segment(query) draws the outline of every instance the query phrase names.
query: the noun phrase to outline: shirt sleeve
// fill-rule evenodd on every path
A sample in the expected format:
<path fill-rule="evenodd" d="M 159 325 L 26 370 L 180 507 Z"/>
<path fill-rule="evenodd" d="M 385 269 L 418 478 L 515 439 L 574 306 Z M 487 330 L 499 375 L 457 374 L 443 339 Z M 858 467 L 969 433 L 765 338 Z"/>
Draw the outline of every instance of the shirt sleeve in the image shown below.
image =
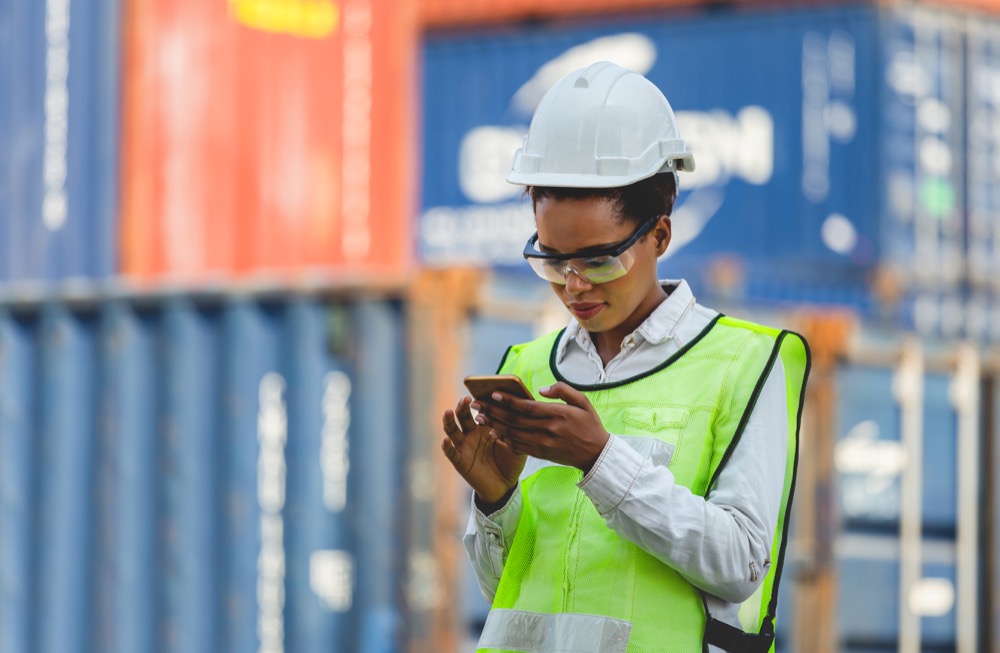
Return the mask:
<path fill-rule="evenodd" d="M 505 505 L 490 515 L 485 515 L 477 505 L 473 494 L 470 518 L 463 541 L 468 556 L 472 564 L 481 592 L 488 602 L 492 603 L 496 593 L 509 550 L 515 534 L 520 517 L 522 504 L 519 484 Z"/>
<path fill-rule="evenodd" d="M 784 369 L 778 357 L 768 377 L 739 442 L 706 499 L 691 493 L 687 488 L 676 483 L 661 452 L 640 453 L 622 437 L 613 434 L 594 467 L 579 484 L 611 529 L 678 571 L 685 579 L 708 593 L 735 604 L 747 599 L 758 587 L 770 564 L 772 538 L 777 522 L 784 482 L 788 431 Z"/>

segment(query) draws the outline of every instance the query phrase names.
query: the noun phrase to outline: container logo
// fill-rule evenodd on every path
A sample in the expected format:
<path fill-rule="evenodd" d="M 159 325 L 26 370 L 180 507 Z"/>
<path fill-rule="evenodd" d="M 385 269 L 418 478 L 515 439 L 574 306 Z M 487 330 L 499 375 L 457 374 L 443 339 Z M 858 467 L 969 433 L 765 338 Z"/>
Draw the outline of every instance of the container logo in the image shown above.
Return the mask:
<path fill-rule="evenodd" d="M 288 34 L 304 38 L 320 39 L 330 36 L 337 28 L 340 21 L 340 7 L 330 0 L 228 0 L 229 13 L 242 25 L 265 32 Z"/>
<path fill-rule="evenodd" d="M 532 213 L 518 201 L 523 189 L 505 181 L 515 151 L 522 145 L 532 113 L 549 87 L 569 72 L 601 60 L 609 60 L 646 75 L 657 60 L 657 45 L 649 37 L 634 32 L 597 38 L 567 50 L 542 65 L 512 96 L 508 112 L 521 119 L 520 124 L 475 126 L 463 136 L 458 153 L 458 187 L 470 204 L 457 207 L 428 207 L 421 219 L 420 236 L 425 258 L 431 263 L 444 264 L 471 261 L 518 264 L 523 243 L 533 231 Z M 688 191 L 675 209 L 675 223 L 670 256 L 696 238 L 724 203 L 724 186 L 735 177 L 755 186 L 769 183 L 774 171 L 774 119 L 768 110 L 759 106 L 746 106 L 734 113 L 719 109 L 704 111 L 676 111 L 680 132 L 697 158 L 696 171 L 681 176 L 682 189 Z"/>
<path fill-rule="evenodd" d="M 906 462 L 906 453 L 901 442 L 882 438 L 878 422 L 867 420 L 855 425 L 835 447 L 835 465 L 840 476 L 841 496 L 845 515 L 854 518 L 872 518 L 889 519 L 898 515 L 900 507 L 900 478 Z"/>

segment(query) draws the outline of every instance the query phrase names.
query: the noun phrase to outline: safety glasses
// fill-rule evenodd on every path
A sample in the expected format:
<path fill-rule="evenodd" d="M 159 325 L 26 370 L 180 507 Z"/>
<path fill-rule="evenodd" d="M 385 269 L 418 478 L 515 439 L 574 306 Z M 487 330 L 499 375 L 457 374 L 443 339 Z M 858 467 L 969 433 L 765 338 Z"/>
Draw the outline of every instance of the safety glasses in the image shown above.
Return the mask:
<path fill-rule="evenodd" d="M 566 284 L 570 274 L 575 274 L 590 285 L 606 283 L 622 277 L 628 273 L 635 261 L 635 254 L 628 250 L 656 225 L 657 219 L 653 218 L 640 226 L 634 234 L 626 240 L 611 246 L 581 251 L 570 254 L 551 254 L 540 251 L 537 246 L 538 236 L 537 231 L 526 243 L 523 255 L 537 275 L 547 281 L 562 285 Z"/>

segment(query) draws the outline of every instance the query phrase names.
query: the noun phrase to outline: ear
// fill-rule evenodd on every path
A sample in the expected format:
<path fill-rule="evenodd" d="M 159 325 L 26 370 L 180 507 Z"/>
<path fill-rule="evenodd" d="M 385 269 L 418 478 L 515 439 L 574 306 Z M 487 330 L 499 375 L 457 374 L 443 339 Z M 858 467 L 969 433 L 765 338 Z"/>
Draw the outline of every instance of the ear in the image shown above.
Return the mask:
<path fill-rule="evenodd" d="M 652 231 L 656 245 L 656 253 L 657 257 L 662 256 L 667 249 L 671 240 L 672 230 L 671 218 L 666 215 L 661 215 L 656 225 Z"/>

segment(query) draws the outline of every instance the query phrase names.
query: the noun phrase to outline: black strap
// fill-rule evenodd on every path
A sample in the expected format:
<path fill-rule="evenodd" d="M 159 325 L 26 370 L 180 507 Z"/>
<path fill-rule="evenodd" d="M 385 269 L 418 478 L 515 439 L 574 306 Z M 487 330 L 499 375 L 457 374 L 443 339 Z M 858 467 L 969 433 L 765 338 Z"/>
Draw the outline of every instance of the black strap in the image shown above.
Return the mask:
<path fill-rule="evenodd" d="M 758 634 L 745 632 L 738 628 L 709 616 L 706 624 L 705 637 L 705 642 L 710 645 L 715 646 L 731 653 L 768 653 L 774 641 L 774 634 L 766 629 Z"/>

